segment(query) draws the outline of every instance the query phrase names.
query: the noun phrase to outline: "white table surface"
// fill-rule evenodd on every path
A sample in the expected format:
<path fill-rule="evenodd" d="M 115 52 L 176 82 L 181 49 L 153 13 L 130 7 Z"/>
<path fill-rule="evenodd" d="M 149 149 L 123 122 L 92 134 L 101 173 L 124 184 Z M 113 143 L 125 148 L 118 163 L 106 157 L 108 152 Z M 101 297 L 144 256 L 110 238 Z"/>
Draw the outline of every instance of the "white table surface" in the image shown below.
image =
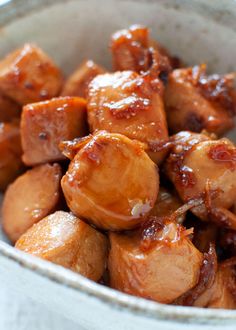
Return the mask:
<path fill-rule="evenodd" d="M 0 285 L 0 330 L 68 330 L 85 330 L 80 328 L 76 324 L 69 320 L 63 318 L 58 314 L 53 313 L 45 308 L 45 306 L 41 305 L 27 297 L 23 297 L 17 292 L 12 288 L 6 287 L 2 282 Z"/>

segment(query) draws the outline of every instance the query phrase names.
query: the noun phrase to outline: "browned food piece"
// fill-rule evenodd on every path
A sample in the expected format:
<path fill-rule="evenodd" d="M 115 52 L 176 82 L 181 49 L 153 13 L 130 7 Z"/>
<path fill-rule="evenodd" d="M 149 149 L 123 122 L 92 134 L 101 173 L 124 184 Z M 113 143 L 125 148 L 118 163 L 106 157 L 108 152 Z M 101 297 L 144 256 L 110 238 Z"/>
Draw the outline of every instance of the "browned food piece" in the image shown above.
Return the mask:
<path fill-rule="evenodd" d="M 175 70 L 169 75 L 168 82 L 164 95 L 165 106 L 167 114 L 168 125 L 171 132 L 176 133 L 182 130 L 189 130 L 195 132 L 200 132 L 204 129 L 217 135 L 221 135 L 233 127 L 233 117 L 236 111 L 236 100 L 235 96 L 233 75 L 229 75 L 221 76 L 217 75 L 207 76 L 205 66 L 203 65 L 191 68 L 187 68 Z"/>
<path fill-rule="evenodd" d="M 30 104 L 24 106 L 21 121 L 21 135 L 23 152 L 23 160 L 26 165 L 31 165 L 64 159 L 64 157 L 58 147 L 59 143 L 64 140 L 68 140 L 86 135 L 87 130 L 86 121 L 86 102 L 84 99 L 77 97 L 61 97 L 46 101 Z"/>
<path fill-rule="evenodd" d="M 117 230 L 130 229 L 143 222 L 145 218 L 153 207 L 157 197 L 159 186 L 159 175 L 156 166 L 147 155 L 139 142 L 133 141 L 122 135 L 118 134 L 112 134 L 102 131 L 83 140 L 73 147 L 78 151 L 71 162 L 68 170 L 62 180 L 62 188 L 68 205 L 72 212 L 79 217 L 85 218 L 91 223 L 100 228 L 107 230 Z"/>
<path fill-rule="evenodd" d="M 188 132 L 181 132 L 172 138 L 174 145 L 170 155 L 166 163 L 166 171 L 169 177 L 174 184 L 182 200 L 185 202 L 192 200 L 202 199 L 203 203 L 197 207 L 192 208 L 195 215 L 204 220 L 210 220 L 216 222 L 221 225 L 229 228 L 236 229 L 236 219 L 228 210 L 235 204 L 236 182 L 236 149 L 233 143 L 229 140 L 225 138 L 217 140 L 211 140 L 201 134 L 195 134 Z"/>
<path fill-rule="evenodd" d="M 69 213 L 61 211 L 57 211 L 43 219 L 34 225 L 25 233 L 20 237 L 16 243 L 16 248 L 41 258 L 70 269 L 92 280 L 97 281 L 101 278 L 105 269 L 107 258 L 108 243 L 106 236 L 102 234 L 81 220 Z"/>
<path fill-rule="evenodd" d="M 146 78 L 132 71 L 125 71 L 108 74 L 99 75 L 93 79 L 88 88 L 88 119 L 91 131 L 106 130 L 110 132 L 123 134 L 132 139 L 136 139 L 147 144 L 147 150 L 150 156 L 155 162 L 160 163 L 165 155 L 165 151 L 154 152 L 157 145 L 168 139 L 168 132 L 165 113 L 163 103 L 161 92 L 157 92 Z M 160 86 L 163 84 L 159 81 Z"/>
<path fill-rule="evenodd" d="M 17 49 L 4 58 L 0 63 L 0 90 L 5 94 L 20 104 L 25 104 L 42 100 L 49 99 L 59 94 L 63 82 L 62 75 L 59 69 L 47 55 L 37 46 L 30 44 L 26 44 L 21 48 Z"/>
<path fill-rule="evenodd" d="M 157 74 L 164 73 L 168 73 L 177 63 L 176 59 L 171 57 L 165 49 L 156 42 L 150 39 L 149 32 L 149 28 L 139 25 L 133 25 L 128 29 L 120 30 L 116 32 L 112 35 L 111 42 L 111 48 L 113 59 L 113 66 L 115 71 L 131 70 L 139 73 L 148 71 L 151 67 L 155 66 L 155 70 Z"/>
<path fill-rule="evenodd" d="M 58 164 L 48 165 L 50 164 L 44 164 L 29 170 L 15 180 L 8 188 L 3 198 L 2 213 L 2 222 L 3 228 L 9 239 L 14 242 L 34 224 L 52 212 L 56 207 L 59 200 L 61 169 Z"/>
<path fill-rule="evenodd" d="M 222 265 L 219 265 L 215 280 L 212 286 L 209 288 L 195 301 L 194 306 L 199 307 L 217 308 L 230 309 L 236 309 L 236 275 L 234 267 L 226 267 Z"/>
<path fill-rule="evenodd" d="M 87 90 L 88 86 L 92 79 L 98 75 L 99 74 L 105 73 L 105 69 L 104 68 L 99 66 L 91 60 L 88 60 L 81 64 L 81 66 L 70 76 L 69 76 L 65 83 L 61 93 L 62 96 L 77 96 L 81 97 L 86 98 L 87 94 Z"/>
<path fill-rule="evenodd" d="M 22 154 L 22 150 L 20 140 L 20 134 L 19 125 L 16 121 L 11 123 L 0 123 L 0 190 L 4 190 L 7 186 L 10 183 L 20 174 L 24 167 L 21 158 Z"/>
<path fill-rule="evenodd" d="M 0 93 L 0 122 L 9 122 L 13 120 L 15 118 L 19 118 L 20 116 L 21 109 L 19 105 L 15 102 L 6 96 L 1 93 L 1 90 Z"/>
<path fill-rule="evenodd" d="M 145 229 L 148 235 L 147 239 L 152 241 L 150 246 L 144 249 L 142 243 L 139 233 L 120 234 L 110 233 L 111 250 L 110 250 L 108 266 L 110 273 L 110 281 L 111 287 L 129 294 L 157 301 L 163 303 L 170 303 L 187 291 L 195 286 L 198 282 L 202 260 L 202 255 L 194 246 L 189 239 L 183 227 L 175 223 L 168 223 L 155 231 L 153 226 Z M 149 237 L 155 233 L 153 237 Z"/>
<path fill-rule="evenodd" d="M 162 217 L 166 217 L 171 216 L 171 214 L 183 205 L 182 201 L 180 200 L 178 196 L 175 192 L 171 192 L 167 189 L 163 187 L 160 187 L 158 197 L 154 206 L 150 213 L 151 216 Z M 183 222 L 185 218 L 185 214 L 181 214 L 183 215 L 177 217 L 178 224 Z"/>

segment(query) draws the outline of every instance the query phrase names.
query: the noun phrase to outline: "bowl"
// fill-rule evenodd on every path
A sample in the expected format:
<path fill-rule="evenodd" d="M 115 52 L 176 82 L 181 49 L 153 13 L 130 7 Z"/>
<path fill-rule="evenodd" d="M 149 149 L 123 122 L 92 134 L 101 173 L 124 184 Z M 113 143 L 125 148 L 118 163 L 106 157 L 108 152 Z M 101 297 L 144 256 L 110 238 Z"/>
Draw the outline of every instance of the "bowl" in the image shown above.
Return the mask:
<path fill-rule="evenodd" d="M 110 67 L 110 55 L 108 49 L 109 36 L 112 32 L 135 23 L 147 25 L 152 29 L 152 35 L 170 50 L 173 54 L 181 56 L 186 63 L 192 64 L 204 62 L 208 64 L 209 70 L 213 72 L 227 72 L 236 70 L 236 2 L 232 0 L 219 1 L 203 0 L 117 0 L 113 1 L 73 0 L 62 1 L 46 0 L 29 0 L 13 1 L 5 0 L 5 4 L 0 7 L 0 58 L 8 52 L 26 42 L 32 42 L 36 43 L 49 53 L 66 74 L 70 73 L 84 58 L 91 58 L 108 68 Z M 205 330 L 216 329 L 236 329 L 236 311 L 204 309 L 164 305 L 143 299 L 130 296 L 95 283 L 81 276 L 61 267 L 33 257 L 17 250 L 10 246 L 0 229 L 0 281 L 13 287 L 22 295 L 27 295 L 38 301 L 43 303 L 50 309 L 56 311 L 72 320 L 82 327 L 92 330 L 109 329 L 116 330 L 124 329 L 133 330 L 146 329 L 153 330 L 159 329 L 168 330 L 201 329 Z M 234 138 L 234 131 L 230 136 Z"/>

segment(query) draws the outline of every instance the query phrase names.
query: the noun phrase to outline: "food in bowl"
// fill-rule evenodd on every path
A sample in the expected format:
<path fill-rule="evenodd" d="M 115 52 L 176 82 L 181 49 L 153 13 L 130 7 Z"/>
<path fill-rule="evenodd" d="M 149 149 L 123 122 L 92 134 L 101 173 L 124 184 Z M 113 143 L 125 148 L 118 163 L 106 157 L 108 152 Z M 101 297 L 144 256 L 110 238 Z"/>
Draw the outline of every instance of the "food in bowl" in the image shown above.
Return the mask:
<path fill-rule="evenodd" d="M 7 185 L 2 208 L 2 225 L 5 232 L 17 249 L 63 266 L 88 278 L 129 294 L 167 304 L 236 309 L 236 217 L 235 204 L 236 148 L 233 142 L 222 136 L 232 128 L 236 109 L 236 94 L 233 74 L 220 75 L 207 75 L 205 65 L 201 64 L 188 68 L 181 60 L 174 57 L 158 43 L 150 38 L 149 29 L 136 25 L 116 33 L 110 38 L 114 72 L 109 72 L 90 60 L 85 61 L 65 82 L 61 71 L 47 55 L 37 46 L 28 44 L 15 51 L 0 62 L 0 97 L 3 127 L 15 125 L 14 138 L 4 130 L 2 162 L 7 161 L 7 166 L 0 169 L 0 180 L 2 191 Z"/>

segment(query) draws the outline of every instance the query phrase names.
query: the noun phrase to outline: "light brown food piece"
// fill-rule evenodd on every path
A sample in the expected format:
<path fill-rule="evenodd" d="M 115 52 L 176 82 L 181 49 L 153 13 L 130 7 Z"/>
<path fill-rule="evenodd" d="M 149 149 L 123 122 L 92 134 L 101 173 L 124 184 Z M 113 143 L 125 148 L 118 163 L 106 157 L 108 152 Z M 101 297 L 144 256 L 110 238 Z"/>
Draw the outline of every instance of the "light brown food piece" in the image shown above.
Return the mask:
<path fill-rule="evenodd" d="M 235 293 L 236 285 L 236 275 L 233 267 L 224 267 L 220 265 L 217 272 L 215 281 L 212 286 L 208 289 L 199 297 L 197 299 L 194 304 L 195 307 L 220 308 L 227 309 L 236 309 L 236 297 L 233 296 L 233 289 Z"/>
<path fill-rule="evenodd" d="M 56 207 L 59 200 L 60 191 L 61 167 L 57 164 L 50 165 L 48 164 L 44 164 L 29 170 L 15 180 L 8 188 L 3 198 L 2 213 L 2 222 L 3 228 L 6 234 L 13 243 L 34 224 L 52 212 Z"/>
<path fill-rule="evenodd" d="M 105 68 L 101 67 L 95 63 L 91 60 L 86 60 L 88 61 L 83 62 L 79 68 L 73 73 L 68 78 L 65 83 L 61 93 L 62 96 L 77 96 L 85 98 L 87 97 L 87 90 L 88 86 L 92 79 L 98 75 L 99 74 L 105 73 Z"/>
<path fill-rule="evenodd" d="M 206 69 L 204 65 L 191 68 L 186 68 L 174 70 L 169 76 L 167 85 L 165 89 L 164 98 L 169 129 L 172 133 L 176 133 L 182 130 L 187 130 L 195 132 L 200 132 L 204 129 L 217 135 L 221 135 L 233 127 L 233 116 L 235 115 L 236 107 L 236 100 L 233 95 L 235 92 L 233 87 L 234 83 L 233 76 L 229 75 L 221 76 L 217 75 L 209 76 L 206 75 Z"/>
<path fill-rule="evenodd" d="M 58 211 L 43 219 L 33 226 L 24 234 L 20 237 L 16 243 L 16 248 L 23 251 L 62 266 L 70 269 L 86 277 L 95 281 L 98 281 L 102 276 L 106 266 L 108 245 L 107 238 L 102 234 L 87 224 L 70 213 Z"/>
<path fill-rule="evenodd" d="M 183 205 L 183 203 L 175 192 L 171 192 L 167 189 L 163 187 L 160 187 L 158 197 L 154 206 L 150 213 L 151 216 L 162 217 L 166 217 L 170 216 L 179 208 Z M 185 218 L 185 214 L 181 215 L 177 217 L 177 222 L 182 224 Z"/>
<path fill-rule="evenodd" d="M 154 65 L 157 75 L 164 72 L 169 72 L 175 64 L 175 59 L 170 56 L 166 50 L 156 42 L 151 39 L 149 35 L 149 30 L 147 27 L 139 25 L 133 25 L 128 29 L 120 30 L 116 32 L 112 35 L 110 48 L 111 47 L 114 71 L 118 71 L 131 70 L 138 73 L 142 73 L 148 71 Z"/>
<path fill-rule="evenodd" d="M 88 88 L 88 119 L 91 132 L 99 130 L 106 130 L 109 132 L 122 134 L 132 139 L 136 139 L 147 144 L 147 151 L 154 162 L 160 163 L 163 159 L 165 155 L 165 151 L 154 152 L 159 143 L 168 140 L 168 132 L 165 113 L 163 104 L 162 95 L 156 91 L 147 79 L 132 71 L 125 71 L 108 74 L 99 75 L 93 79 Z"/>
<path fill-rule="evenodd" d="M 159 186 L 159 175 L 156 166 L 147 155 L 139 142 L 131 140 L 124 136 L 119 134 L 113 134 L 102 131 L 94 135 L 82 140 L 76 147 L 78 152 L 77 152 L 62 180 L 62 188 L 68 205 L 72 212 L 79 217 L 85 218 L 92 224 L 100 228 L 107 230 L 119 230 L 130 229 L 143 222 L 145 218 L 153 207 L 157 197 Z"/>
<path fill-rule="evenodd" d="M 21 109 L 19 105 L 15 102 L 0 92 L 0 122 L 9 122 L 11 121 L 15 118 L 19 118 L 20 117 Z"/>
<path fill-rule="evenodd" d="M 175 223 L 169 223 L 156 232 L 156 237 L 151 237 L 152 243 L 148 249 L 142 249 L 140 234 L 134 232 L 127 234 L 122 234 L 110 233 L 111 250 L 110 251 L 108 265 L 110 273 L 110 281 L 111 287 L 126 293 L 164 303 L 170 303 L 187 291 L 195 286 L 198 282 L 201 264 L 202 264 L 202 255 L 194 246 L 185 234 L 184 229 Z"/>
<path fill-rule="evenodd" d="M 21 48 L 17 49 L 4 58 L 0 63 L 0 90 L 15 101 L 23 105 L 29 103 L 49 99 L 58 95 L 62 86 L 63 78 L 62 80 L 62 75 L 59 69 L 47 55 L 37 46 L 30 44 L 26 44 Z"/>
<path fill-rule="evenodd" d="M 181 198 L 185 202 L 195 199 L 203 199 L 204 203 L 198 207 L 194 207 L 191 211 L 200 218 L 204 220 L 212 220 L 212 216 L 218 217 L 223 226 L 228 226 L 234 229 L 236 228 L 236 221 L 227 224 L 226 218 L 226 214 L 221 215 L 221 209 L 229 209 L 235 204 L 236 184 L 236 149 L 233 143 L 229 140 L 225 138 L 217 140 L 211 140 L 200 134 L 194 134 L 187 132 L 182 132 L 173 137 L 175 144 L 166 163 L 166 172 L 173 183 Z M 179 144 L 180 136 L 184 137 L 189 135 L 189 140 L 183 141 Z"/>
<path fill-rule="evenodd" d="M 64 157 L 58 147 L 59 143 L 64 140 L 68 140 L 86 135 L 87 131 L 86 120 L 86 102 L 84 99 L 77 97 L 59 97 L 47 101 L 30 104 L 24 106 L 21 121 L 21 135 L 23 152 L 23 160 L 26 165 L 34 165 L 42 163 L 64 159 Z"/>
<path fill-rule="evenodd" d="M 0 190 L 5 190 L 8 184 L 10 183 L 20 174 L 24 167 L 21 158 L 22 154 L 22 150 L 20 140 L 20 133 L 19 126 L 18 122 L 13 122 L 11 123 L 0 123 Z"/>

